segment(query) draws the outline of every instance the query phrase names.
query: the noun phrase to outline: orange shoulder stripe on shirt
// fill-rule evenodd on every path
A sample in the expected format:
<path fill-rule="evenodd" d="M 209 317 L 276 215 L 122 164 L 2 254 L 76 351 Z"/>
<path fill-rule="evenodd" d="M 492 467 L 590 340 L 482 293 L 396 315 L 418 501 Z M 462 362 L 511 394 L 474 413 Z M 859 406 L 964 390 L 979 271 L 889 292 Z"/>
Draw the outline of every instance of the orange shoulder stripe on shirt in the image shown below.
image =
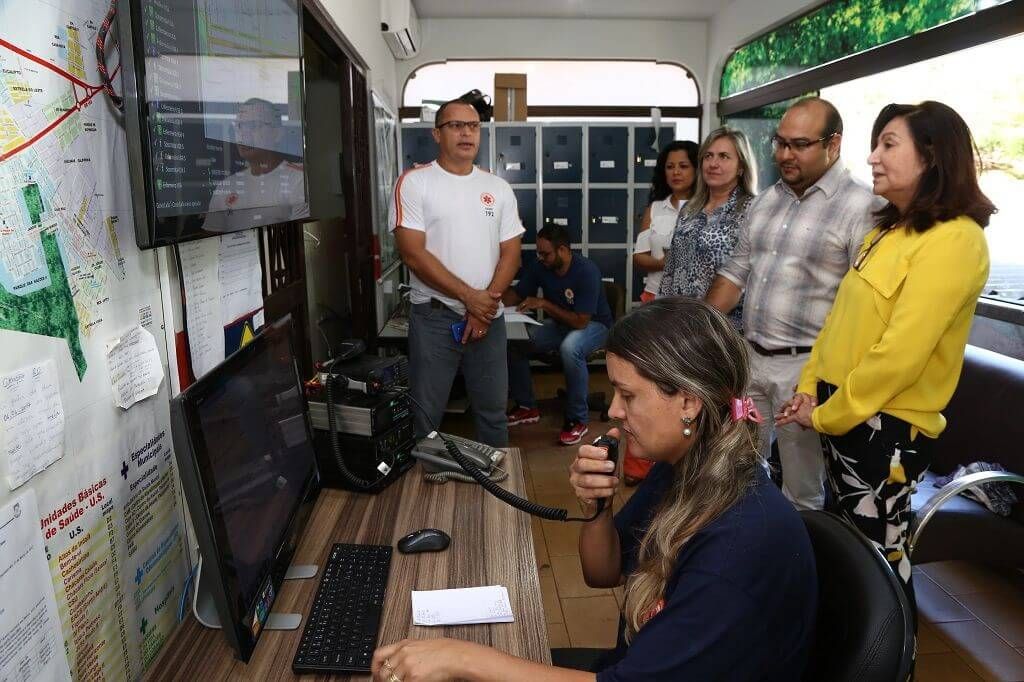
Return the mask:
<path fill-rule="evenodd" d="M 414 166 L 406 171 L 401 175 L 396 183 L 394 193 L 394 197 L 396 208 L 396 227 L 402 226 L 402 205 L 400 192 L 402 184 L 407 176 L 412 172 L 430 167 L 430 163 L 429 164 Z"/>

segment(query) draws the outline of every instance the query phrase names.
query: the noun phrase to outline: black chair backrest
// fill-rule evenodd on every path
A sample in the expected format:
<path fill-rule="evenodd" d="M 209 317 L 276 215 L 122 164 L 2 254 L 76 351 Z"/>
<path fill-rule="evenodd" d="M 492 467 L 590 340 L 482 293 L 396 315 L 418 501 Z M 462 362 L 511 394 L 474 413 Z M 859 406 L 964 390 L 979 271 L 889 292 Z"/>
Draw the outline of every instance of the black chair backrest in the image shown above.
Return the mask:
<path fill-rule="evenodd" d="M 814 643 L 804 680 L 839 682 L 895 682 L 907 680 L 912 668 L 914 642 L 913 619 L 910 605 L 899 581 L 888 564 L 867 538 L 840 517 L 824 511 L 802 511 L 801 515 L 808 531 L 815 555 L 819 585 L 819 601 Z"/>

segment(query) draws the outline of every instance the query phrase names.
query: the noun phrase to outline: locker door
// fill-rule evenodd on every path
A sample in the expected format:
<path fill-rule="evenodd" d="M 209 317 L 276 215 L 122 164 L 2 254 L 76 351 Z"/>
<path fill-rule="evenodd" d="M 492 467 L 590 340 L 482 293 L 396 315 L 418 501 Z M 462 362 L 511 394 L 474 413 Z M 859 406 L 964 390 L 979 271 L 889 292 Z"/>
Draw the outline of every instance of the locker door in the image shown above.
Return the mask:
<path fill-rule="evenodd" d="M 621 291 L 625 309 L 628 309 L 626 285 L 626 267 L 627 251 L 623 249 L 602 249 L 590 248 L 588 256 L 598 267 L 601 272 L 602 278 L 611 278 L 618 286 L 623 287 Z"/>
<path fill-rule="evenodd" d="M 589 183 L 623 183 L 627 181 L 629 156 L 627 147 L 628 131 L 626 127 L 614 127 L 592 126 L 589 130 L 588 140 L 589 144 Z"/>
<path fill-rule="evenodd" d="M 536 240 L 536 234 L 539 228 L 537 220 L 537 192 L 533 189 L 513 189 L 515 195 L 518 207 L 519 215 L 526 231 L 522 237 L 522 244 L 534 244 Z"/>
<path fill-rule="evenodd" d="M 572 244 L 582 243 L 582 189 L 546 189 L 543 193 L 543 225 L 558 224 L 566 228 L 569 232 Z"/>
<path fill-rule="evenodd" d="M 512 184 L 537 183 L 536 146 L 536 129 L 532 127 L 499 127 L 495 129 L 496 141 L 496 162 L 493 171 L 497 175 Z"/>
<path fill-rule="evenodd" d="M 403 154 L 402 163 L 403 172 L 416 165 L 429 163 L 437 158 L 437 146 L 432 137 L 432 128 L 426 127 L 402 127 L 402 150 Z"/>
<path fill-rule="evenodd" d="M 578 183 L 582 181 L 582 128 L 578 126 L 567 126 L 565 127 L 548 127 L 542 128 L 542 174 L 544 183 Z"/>
<path fill-rule="evenodd" d="M 634 195 L 633 226 L 634 242 L 635 236 L 641 230 L 643 212 L 646 208 L 650 192 L 649 188 L 646 187 L 642 188 L 635 188 L 633 191 Z"/>
<path fill-rule="evenodd" d="M 489 147 L 490 129 L 482 124 L 480 132 L 480 144 L 475 163 L 479 167 L 490 172 L 491 170 L 491 163 Z"/>
<path fill-rule="evenodd" d="M 673 140 L 674 130 L 669 127 L 661 127 L 658 132 L 655 148 L 651 148 L 655 140 L 653 127 L 635 127 L 634 132 L 634 183 L 647 183 L 651 182 L 657 159 L 661 149 Z"/>
<path fill-rule="evenodd" d="M 627 230 L 628 192 L 624 189 L 590 189 L 589 194 L 588 244 L 601 243 L 609 243 L 624 244 L 627 239 Z"/>

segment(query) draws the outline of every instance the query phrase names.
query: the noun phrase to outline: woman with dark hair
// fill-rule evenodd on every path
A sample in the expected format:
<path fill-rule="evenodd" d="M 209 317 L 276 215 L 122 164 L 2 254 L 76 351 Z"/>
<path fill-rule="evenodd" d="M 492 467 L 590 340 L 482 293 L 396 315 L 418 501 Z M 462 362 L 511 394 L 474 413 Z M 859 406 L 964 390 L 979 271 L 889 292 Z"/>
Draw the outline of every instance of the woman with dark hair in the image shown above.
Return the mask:
<path fill-rule="evenodd" d="M 643 213 L 641 230 L 638 234 L 633 259 L 634 266 L 647 273 L 644 288 L 639 300 L 646 303 L 654 299 L 658 292 L 665 264 L 664 255 L 670 243 L 680 210 L 692 195 L 694 190 L 699 147 L 695 142 L 676 140 L 665 146 L 659 154 L 654 171 L 648 204 Z"/>
<path fill-rule="evenodd" d="M 978 186 L 975 148 L 968 126 L 952 108 L 938 102 L 926 101 L 916 105 L 891 104 L 882 109 L 874 124 L 870 157 L 874 192 L 890 202 L 876 214 L 880 224 L 866 236 L 855 262 L 842 281 L 833 306 L 800 378 L 798 392 L 777 416 L 777 424 L 796 422 L 820 432 L 835 506 L 868 537 L 892 565 L 914 604 L 910 560 L 906 548 L 911 496 L 929 466 L 934 440 L 945 429 L 943 411 L 956 387 L 977 299 L 989 273 L 988 249 L 982 230 L 995 208 Z"/>
<path fill-rule="evenodd" d="M 698 300 L 668 297 L 637 308 L 614 324 L 607 341 L 608 372 L 616 393 L 609 412 L 622 423 L 619 429 L 635 452 L 657 462 L 649 477 L 614 518 L 611 504 L 581 529 L 579 551 L 583 574 L 589 586 L 607 588 L 625 584 L 624 626 L 617 648 L 593 669 L 599 682 L 702 680 L 800 680 L 812 642 L 817 598 L 817 577 L 811 545 L 801 518 L 767 477 L 757 446 L 756 412 L 743 392 L 749 378 L 745 342 L 720 312 Z M 373 657 L 373 674 L 381 682 L 410 682 L 416 680 L 595 680 L 594 673 L 548 666 L 516 658 L 482 645 L 447 639 L 405 641 L 380 647 Z M 586 516 L 595 513 L 597 499 L 610 500 L 618 485 L 604 449 L 582 446 L 570 470 L 570 482 Z"/>
<path fill-rule="evenodd" d="M 680 213 L 665 260 L 665 267 L 659 289 L 659 296 L 686 296 L 704 299 L 718 270 L 730 257 L 746 218 L 747 207 L 756 193 L 756 166 L 747 139 L 741 131 L 726 126 L 711 132 L 701 145 L 698 155 L 700 170 L 693 196 Z M 738 305 L 729 313 L 729 318 L 737 329 L 741 329 L 742 306 Z"/>
<path fill-rule="evenodd" d="M 665 264 L 665 254 L 671 242 L 680 211 L 693 193 L 696 181 L 696 172 L 699 147 L 695 142 L 676 140 L 665 146 L 659 154 L 653 176 L 648 205 L 644 212 L 641 231 L 637 237 L 633 258 L 634 266 L 647 273 L 640 299 L 644 304 L 655 299 L 659 290 Z M 637 484 L 648 474 L 653 462 L 633 456 L 627 446 L 623 459 L 623 474 L 625 485 L 632 486 Z"/>

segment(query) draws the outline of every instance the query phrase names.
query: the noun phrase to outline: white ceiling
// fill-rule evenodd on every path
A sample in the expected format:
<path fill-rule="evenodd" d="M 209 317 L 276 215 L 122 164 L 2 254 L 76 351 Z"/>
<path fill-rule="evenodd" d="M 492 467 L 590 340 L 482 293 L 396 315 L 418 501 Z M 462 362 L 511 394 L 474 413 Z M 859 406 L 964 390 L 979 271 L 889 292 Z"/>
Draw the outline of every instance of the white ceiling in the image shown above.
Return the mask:
<path fill-rule="evenodd" d="M 717 13 L 726 2 L 721 0 L 488 0 L 412 0 L 420 17 L 427 18 L 560 18 L 583 19 L 671 19 L 682 20 L 707 19 Z"/>

